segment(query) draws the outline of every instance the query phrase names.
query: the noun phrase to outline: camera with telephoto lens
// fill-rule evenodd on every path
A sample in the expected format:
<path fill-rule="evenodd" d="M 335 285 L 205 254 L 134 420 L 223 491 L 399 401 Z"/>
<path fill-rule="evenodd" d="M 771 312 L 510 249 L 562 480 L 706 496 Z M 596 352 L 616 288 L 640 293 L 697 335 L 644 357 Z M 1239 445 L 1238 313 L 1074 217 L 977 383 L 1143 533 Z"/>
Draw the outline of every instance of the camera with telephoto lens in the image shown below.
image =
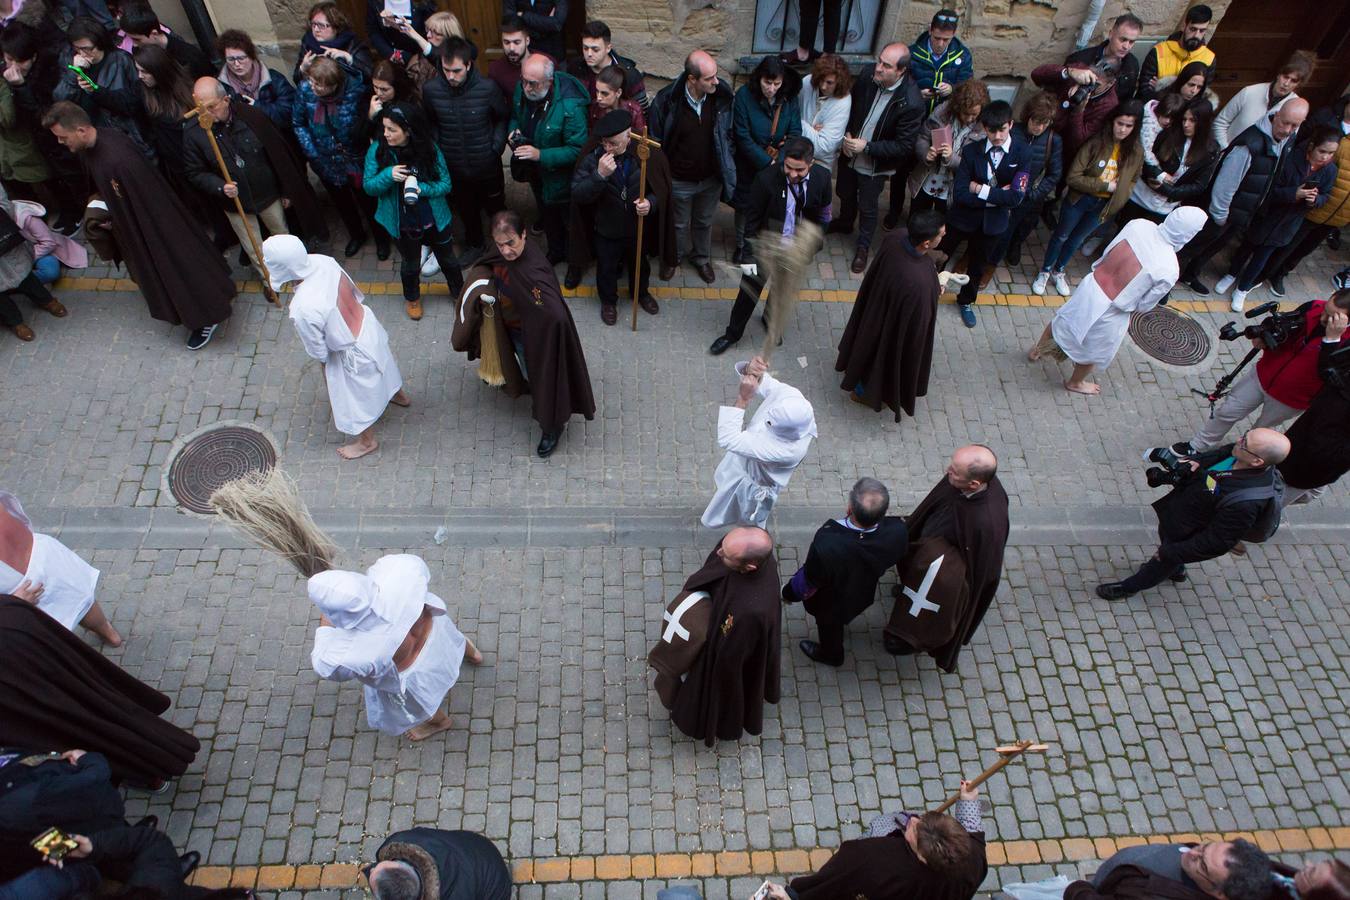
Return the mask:
<path fill-rule="evenodd" d="M 1088 68 L 1099 76 L 1099 81 L 1077 86 L 1061 104 L 1064 109 L 1071 109 L 1089 100 L 1093 95 L 1093 91 L 1101 85 L 1114 82 L 1118 74 L 1118 66 L 1112 61 L 1102 58 Z"/>
<path fill-rule="evenodd" d="M 1260 339 L 1266 349 L 1272 349 L 1306 330 L 1306 309 L 1301 308 L 1286 312 L 1278 312 L 1278 301 L 1269 301 L 1247 312 L 1244 317 L 1250 319 L 1270 313 L 1267 317 L 1259 322 L 1239 329 L 1236 322 L 1225 323 L 1220 330 L 1219 335 L 1222 340 L 1231 341 L 1241 338 Z"/>
<path fill-rule="evenodd" d="M 410 206 L 415 205 L 420 198 L 420 193 L 421 189 L 417 177 L 417 169 L 413 166 L 407 166 L 408 175 L 403 185 L 402 198 L 404 204 Z"/>
<path fill-rule="evenodd" d="M 1168 447 L 1155 447 L 1145 452 L 1144 457 L 1145 462 L 1154 462 L 1160 465 L 1146 469 L 1145 475 L 1148 485 L 1153 488 L 1164 486 L 1178 486 L 1193 474 L 1193 470 L 1189 462 Z"/>

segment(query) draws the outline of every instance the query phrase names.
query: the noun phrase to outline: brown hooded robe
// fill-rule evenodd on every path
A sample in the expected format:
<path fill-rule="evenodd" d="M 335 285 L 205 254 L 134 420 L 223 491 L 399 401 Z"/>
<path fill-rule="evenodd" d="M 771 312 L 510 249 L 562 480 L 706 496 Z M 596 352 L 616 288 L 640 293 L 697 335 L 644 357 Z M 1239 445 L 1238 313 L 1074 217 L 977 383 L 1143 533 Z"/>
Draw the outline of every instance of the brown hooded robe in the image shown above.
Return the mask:
<path fill-rule="evenodd" d="M 708 591 L 712 602 L 710 625 L 703 649 L 682 682 L 673 690 L 672 721 L 683 733 L 712 747 L 716 740 L 738 740 L 744 731 L 756 736 L 762 733 L 764 702 L 777 704 L 780 698 L 781 603 L 776 557 L 771 555 L 751 573 L 738 573 L 727 567 L 714 548 L 703 567 L 685 582 L 684 591 Z"/>
<path fill-rule="evenodd" d="M 165 180 L 141 154 L 129 138 L 113 128 L 99 128 L 95 145 L 79 154 L 112 217 L 114 235 L 123 261 L 142 293 L 153 318 L 195 330 L 225 321 L 230 315 L 230 304 L 237 291 L 226 262 Z"/>
<path fill-rule="evenodd" d="M 912 548 L 927 538 L 942 537 L 960 551 L 970 589 L 968 607 L 959 614 L 954 637 L 946 645 L 929 652 L 944 671 L 954 673 L 961 647 L 968 644 L 994 600 L 1002 576 L 1004 552 L 1009 533 L 1008 497 L 998 478 L 993 476 L 984 491 L 967 498 L 944 477 L 906 520 Z"/>
<path fill-rule="evenodd" d="M 554 272 L 538 242 L 527 238 L 524 250 L 516 260 L 507 261 L 492 247 L 465 275 L 465 284 L 470 287 L 481 278 L 492 278 L 491 294 L 498 297 L 505 296 L 519 320 L 529 381 L 523 389 L 532 395 L 534 418 L 546 432 L 560 430 L 574 413 L 591 420 L 595 415 L 595 403 L 584 354 L 571 313 L 561 295 L 561 289 Z M 452 334 L 452 346 L 467 351 L 471 360 L 477 358 L 481 349 L 476 328 L 472 334 L 460 327 L 458 338 Z M 512 347 L 502 358 L 503 369 L 508 373 L 516 365 Z M 459 329 L 459 310 L 455 321 Z"/>
<path fill-rule="evenodd" d="M 10 595 L 0 595 L 0 710 L 0 745 L 58 752 L 76 748 L 104 754 L 115 779 L 131 777 L 144 783 L 183 775 L 201 747 L 196 738 L 159 717 L 170 705 L 170 699 L 121 669 L 34 606 Z"/>
<path fill-rule="evenodd" d="M 888 405 L 899 423 L 902 411 L 913 417 L 916 397 L 926 396 L 933 349 L 937 305 L 940 294 L 935 263 L 911 245 L 906 229 L 898 229 L 883 236 L 881 246 L 860 287 L 840 345 L 835 369 L 845 374 L 840 387 L 850 392 L 860 383 L 865 385 L 864 402 L 876 411 Z"/>
<path fill-rule="evenodd" d="M 646 255 L 657 257 L 661 266 L 674 267 L 677 263 L 677 249 L 673 203 L 670 197 L 673 183 L 668 159 L 660 149 L 652 149 L 648 160 L 647 179 L 647 196 L 653 200 L 655 215 L 649 216 L 644 226 L 643 241 Z M 594 208 L 572 201 L 569 210 L 568 266 L 584 271 L 593 262 Z M 600 144 L 600 137 L 592 135 L 583 147 L 578 157 L 578 163 Z"/>
<path fill-rule="evenodd" d="M 793 879 L 791 885 L 800 900 L 853 900 L 860 897 L 869 900 L 972 900 L 987 872 L 985 840 L 983 833 L 970 833 L 973 848 L 960 872 L 944 875 L 936 873 L 918 859 L 906 841 L 901 830 L 890 835 L 845 841 L 820 870 L 814 874 Z"/>

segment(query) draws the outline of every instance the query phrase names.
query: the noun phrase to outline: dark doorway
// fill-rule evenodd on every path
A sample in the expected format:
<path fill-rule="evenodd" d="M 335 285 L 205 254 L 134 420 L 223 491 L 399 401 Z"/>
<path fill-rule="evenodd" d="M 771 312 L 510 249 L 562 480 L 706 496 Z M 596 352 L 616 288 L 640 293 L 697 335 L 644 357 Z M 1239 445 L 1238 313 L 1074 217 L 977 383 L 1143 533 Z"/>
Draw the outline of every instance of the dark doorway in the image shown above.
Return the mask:
<path fill-rule="evenodd" d="M 1247 84 L 1271 81 L 1279 68 L 1295 50 L 1311 50 L 1317 55 L 1313 77 L 1298 89 L 1298 94 L 1308 99 L 1314 108 L 1330 104 L 1345 90 L 1350 69 L 1350 3 L 1321 0 L 1233 0 L 1209 43 L 1216 55 L 1217 74 L 1213 87 L 1224 102 Z"/>

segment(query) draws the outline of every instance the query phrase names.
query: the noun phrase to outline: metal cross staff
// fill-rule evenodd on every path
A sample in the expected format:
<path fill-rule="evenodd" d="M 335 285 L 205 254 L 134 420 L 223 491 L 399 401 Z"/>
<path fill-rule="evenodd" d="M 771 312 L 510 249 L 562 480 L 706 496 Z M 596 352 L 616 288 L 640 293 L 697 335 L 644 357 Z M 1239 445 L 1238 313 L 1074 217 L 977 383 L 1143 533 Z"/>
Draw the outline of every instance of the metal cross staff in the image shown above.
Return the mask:
<path fill-rule="evenodd" d="M 640 163 L 639 187 L 637 201 L 645 200 L 647 166 L 652 148 L 660 149 L 661 145 L 648 137 L 648 130 L 645 124 L 641 133 L 630 129 L 630 137 L 635 145 L 635 153 Z M 641 270 L 644 252 L 643 237 L 645 217 L 639 215 L 637 223 L 635 268 L 632 281 L 633 285 L 631 330 L 635 332 L 637 327 L 639 292 L 641 281 Z"/>
<path fill-rule="evenodd" d="M 245 212 L 240 198 L 236 195 L 233 199 L 237 211 L 242 221 L 253 251 L 254 257 L 261 272 L 263 292 L 268 301 L 279 307 L 280 303 L 278 296 L 271 286 L 270 277 L 265 264 L 259 242 L 250 224 L 249 217 Z M 227 184 L 234 184 L 213 132 L 212 127 L 216 120 L 214 116 L 198 101 L 195 107 L 184 114 L 183 119 L 195 118 L 201 128 L 205 131 L 217 162 L 222 176 Z"/>
<path fill-rule="evenodd" d="M 999 760 L 988 767 L 978 776 L 969 782 L 970 787 L 977 787 L 1018 757 L 1027 752 L 1044 752 L 1048 750 L 1048 745 L 1035 743 L 1029 740 L 1021 740 L 1012 745 L 996 747 L 996 751 L 1000 756 Z M 960 799 L 960 789 L 953 794 L 939 807 L 935 811 L 940 813 L 944 812 Z"/>

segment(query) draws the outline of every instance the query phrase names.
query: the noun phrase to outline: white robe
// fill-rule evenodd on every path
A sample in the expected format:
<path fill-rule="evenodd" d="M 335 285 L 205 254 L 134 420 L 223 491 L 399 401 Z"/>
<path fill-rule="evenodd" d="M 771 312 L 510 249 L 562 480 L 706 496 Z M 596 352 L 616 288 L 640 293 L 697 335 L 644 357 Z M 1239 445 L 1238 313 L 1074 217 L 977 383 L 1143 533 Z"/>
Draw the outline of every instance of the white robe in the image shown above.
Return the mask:
<path fill-rule="evenodd" d="M 765 525 L 778 494 L 788 483 L 792 473 L 807 453 L 811 440 L 817 433 L 811 407 L 799 390 L 765 373 L 756 392 L 762 401 L 748 425 L 744 425 L 745 410 L 726 406 L 719 407 L 717 435 L 719 446 L 727 450 L 714 475 L 716 490 L 700 520 L 706 527 L 717 528 L 732 525 Z M 804 414 L 787 423 L 773 421 L 786 409 Z M 735 369 L 742 373 L 745 364 L 741 362 Z"/>
<path fill-rule="evenodd" d="M 95 601 L 95 591 L 100 573 L 58 540 L 50 536 L 34 532 L 31 556 L 25 572 L 20 572 L 0 560 L 0 593 L 11 594 L 24 581 L 43 585 L 44 591 L 37 603 L 38 608 L 70 630 L 86 616 Z M 17 498 L 11 493 L 0 491 L 0 505 L 32 532 L 32 526 Z"/>
<path fill-rule="evenodd" d="M 428 591 L 430 573 L 424 561 L 414 555 L 396 554 L 383 557 L 363 574 L 337 571 L 321 573 L 310 580 L 310 597 L 334 624 L 317 628 L 310 662 L 319 677 L 338 682 L 355 680 L 363 684 L 368 725 L 385 733 L 398 736 L 433 717 L 458 678 L 468 642 L 447 614 L 443 600 Z M 423 647 L 408 669 L 399 671 L 393 657 L 426 606 L 432 608 L 432 626 Z"/>
<path fill-rule="evenodd" d="M 1141 218 L 1129 222 L 1094 262 L 1092 272 L 1081 281 L 1070 298 L 1056 313 L 1050 325 L 1055 342 L 1075 364 L 1106 367 L 1113 359 L 1125 337 L 1132 314 L 1153 309 L 1170 291 L 1179 277 L 1179 268 L 1176 252 L 1204 225 L 1205 213 L 1194 207 L 1182 207 L 1172 212 L 1161 226 Z M 1122 269 L 1127 271 L 1137 262 L 1138 271 L 1121 284 Z"/>
<path fill-rule="evenodd" d="M 302 243 L 292 235 L 278 235 L 264 241 L 264 259 L 275 288 L 292 281 L 299 281 L 288 312 L 308 356 L 324 363 L 327 390 L 336 428 L 346 435 L 359 435 L 378 420 L 402 385 L 401 373 L 389 347 L 388 334 L 348 275 L 332 257 L 306 253 Z M 353 335 L 339 307 L 339 291 L 343 278 L 351 284 L 353 294 L 361 308 L 359 334 Z"/>

